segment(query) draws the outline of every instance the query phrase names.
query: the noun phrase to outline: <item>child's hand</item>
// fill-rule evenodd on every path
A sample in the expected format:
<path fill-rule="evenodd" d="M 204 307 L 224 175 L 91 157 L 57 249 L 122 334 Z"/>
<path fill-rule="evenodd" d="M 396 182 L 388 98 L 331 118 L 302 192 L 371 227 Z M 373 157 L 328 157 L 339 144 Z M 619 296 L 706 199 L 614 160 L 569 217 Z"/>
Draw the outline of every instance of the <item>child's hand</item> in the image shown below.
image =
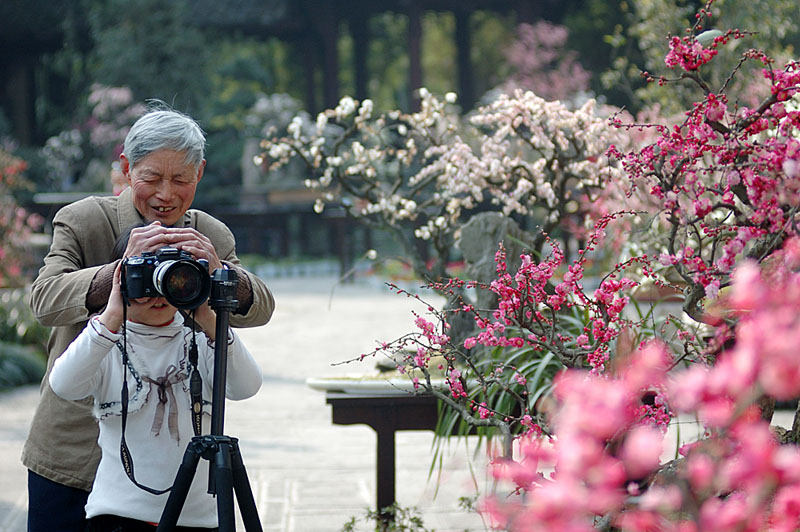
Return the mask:
<path fill-rule="evenodd" d="M 206 301 L 195 310 L 194 319 L 197 324 L 201 327 L 210 340 L 214 341 L 216 330 L 216 314 Z"/>
<path fill-rule="evenodd" d="M 105 308 L 99 317 L 100 322 L 109 330 L 116 333 L 122 325 L 124 313 L 124 304 L 121 293 L 121 262 L 119 262 L 116 267 L 114 272 L 112 289 L 107 304 Z"/>

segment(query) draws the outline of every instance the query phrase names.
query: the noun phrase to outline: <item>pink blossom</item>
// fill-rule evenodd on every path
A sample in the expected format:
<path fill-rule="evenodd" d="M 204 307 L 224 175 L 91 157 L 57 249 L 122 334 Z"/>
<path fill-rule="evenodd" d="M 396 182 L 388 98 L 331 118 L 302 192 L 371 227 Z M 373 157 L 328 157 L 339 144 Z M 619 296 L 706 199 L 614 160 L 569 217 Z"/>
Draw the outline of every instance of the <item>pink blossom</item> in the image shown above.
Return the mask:
<path fill-rule="evenodd" d="M 696 216 L 701 218 L 707 215 L 712 209 L 712 204 L 710 199 L 706 197 L 702 198 L 698 198 L 694 203 L 694 208 Z"/>
<path fill-rule="evenodd" d="M 623 444 L 621 455 L 622 460 L 629 478 L 639 479 L 656 470 L 660 464 L 660 456 L 662 451 L 663 435 L 660 431 L 644 426 L 639 426 L 633 428 L 627 435 Z"/>
<path fill-rule="evenodd" d="M 670 50 L 665 59 L 666 66 L 672 68 L 679 66 L 685 70 L 690 71 L 695 70 L 712 59 L 716 55 L 717 50 L 705 48 L 698 42 L 689 36 L 682 39 L 678 37 L 672 37 L 669 44 Z"/>
<path fill-rule="evenodd" d="M 796 485 L 784 487 L 778 490 L 773 504 L 772 511 L 770 515 L 769 530 L 773 532 L 792 532 L 796 531 L 800 520 L 800 486 Z"/>
<path fill-rule="evenodd" d="M 706 116 L 709 120 L 715 121 L 719 121 L 723 119 L 727 110 L 727 105 L 724 99 L 718 98 L 714 94 L 710 94 L 707 101 Z"/>
<path fill-rule="evenodd" d="M 713 458 L 705 453 L 699 452 L 690 455 L 687 460 L 687 476 L 693 491 L 700 493 L 706 493 L 712 486 L 716 469 Z"/>

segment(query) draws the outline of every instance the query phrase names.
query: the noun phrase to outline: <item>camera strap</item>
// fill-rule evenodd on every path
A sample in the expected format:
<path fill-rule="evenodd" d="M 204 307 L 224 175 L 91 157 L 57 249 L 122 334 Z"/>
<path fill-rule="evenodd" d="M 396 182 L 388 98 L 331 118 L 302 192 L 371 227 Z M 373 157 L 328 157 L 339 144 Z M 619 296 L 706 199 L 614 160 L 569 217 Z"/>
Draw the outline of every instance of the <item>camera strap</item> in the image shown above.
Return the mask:
<path fill-rule="evenodd" d="M 149 493 L 156 495 L 161 495 L 170 491 L 172 486 L 162 490 L 155 489 L 139 483 L 135 478 L 133 460 L 125 439 L 128 409 L 128 394 L 127 377 L 128 357 L 127 352 L 126 317 L 127 319 L 126 304 L 123 307 L 123 317 L 122 342 L 117 344 L 122 353 L 123 379 L 121 394 L 121 431 L 120 454 L 122 466 L 130 480 L 139 488 Z"/>
<path fill-rule="evenodd" d="M 127 329 L 125 325 L 127 321 L 127 301 L 123 306 L 123 317 L 122 342 L 116 342 L 122 354 L 123 378 L 121 393 L 121 430 L 120 453 L 122 466 L 131 482 L 142 490 L 155 495 L 160 495 L 170 491 L 172 486 L 162 490 L 155 489 L 140 483 L 135 479 L 133 459 L 126 442 L 125 438 L 129 399 L 129 395 L 127 383 L 127 370 L 129 362 L 127 351 Z M 190 386 L 190 392 L 192 404 L 192 423 L 195 435 L 200 437 L 202 430 L 202 379 L 198 367 L 198 353 L 195 328 L 191 326 L 192 334 L 188 355 L 189 363 L 191 367 Z"/>
<path fill-rule="evenodd" d="M 194 326 L 191 327 L 192 332 L 188 355 L 189 363 L 191 367 L 190 384 L 191 407 L 192 411 L 192 423 L 195 435 L 200 437 L 202 429 L 202 408 L 203 404 L 202 391 L 202 379 L 198 367 L 198 353 L 196 341 L 196 334 Z"/>

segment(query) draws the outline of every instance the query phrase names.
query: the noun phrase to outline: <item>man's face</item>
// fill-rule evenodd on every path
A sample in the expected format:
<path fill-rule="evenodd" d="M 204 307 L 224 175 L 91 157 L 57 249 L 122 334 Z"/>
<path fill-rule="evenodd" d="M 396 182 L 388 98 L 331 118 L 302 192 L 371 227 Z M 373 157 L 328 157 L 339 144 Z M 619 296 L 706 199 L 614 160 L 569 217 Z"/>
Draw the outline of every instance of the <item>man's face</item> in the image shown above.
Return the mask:
<path fill-rule="evenodd" d="M 121 168 L 131 188 L 135 207 L 147 222 L 159 221 L 166 226 L 171 226 L 177 223 L 192 204 L 197 185 L 203 175 L 205 160 L 196 168 L 185 162 L 185 153 L 166 149 L 162 149 L 146 156 L 131 166 L 123 153 L 120 157 Z"/>

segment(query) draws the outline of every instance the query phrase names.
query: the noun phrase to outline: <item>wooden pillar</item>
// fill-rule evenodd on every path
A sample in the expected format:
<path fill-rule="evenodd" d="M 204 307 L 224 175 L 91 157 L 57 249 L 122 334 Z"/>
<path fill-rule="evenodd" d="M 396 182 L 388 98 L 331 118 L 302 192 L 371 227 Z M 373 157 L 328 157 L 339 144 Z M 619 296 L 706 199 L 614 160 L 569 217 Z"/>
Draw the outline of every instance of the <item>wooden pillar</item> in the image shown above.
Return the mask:
<path fill-rule="evenodd" d="M 3 64 L 0 70 L 3 85 L 0 91 L 0 96 L 4 102 L 3 108 L 12 126 L 12 132 L 15 138 L 25 145 L 33 145 L 36 141 L 36 128 L 34 102 L 35 86 L 33 68 L 33 59 L 23 54 L 18 54 L 15 58 L 11 58 Z"/>
<path fill-rule="evenodd" d="M 419 5 L 413 0 L 409 4 L 407 13 L 408 19 L 408 27 L 407 42 L 409 62 L 408 87 L 408 99 L 411 112 L 419 111 L 420 107 L 420 103 L 418 91 L 422 86 L 421 45 L 422 34 L 421 19 L 421 11 Z"/>
<path fill-rule="evenodd" d="M 475 99 L 473 80 L 473 70 L 471 62 L 471 41 L 470 12 L 464 9 L 455 9 L 455 35 L 457 54 L 458 86 L 459 86 L 459 100 L 464 112 L 468 111 L 474 107 Z"/>
<path fill-rule="evenodd" d="M 333 2 L 321 2 L 313 14 L 316 29 L 321 38 L 322 50 L 323 94 L 323 107 L 328 108 L 335 108 L 339 101 L 339 68 L 338 49 L 339 23 L 338 12 Z"/>
<path fill-rule="evenodd" d="M 303 69 L 305 77 L 305 108 L 312 117 L 316 117 L 320 110 L 318 106 L 316 92 L 316 82 L 317 54 L 312 51 L 316 49 L 316 42 L 313 37 L 307 36 L 298 42 L 299 49 L 296 51 L 303 57 Z"/>
<path fill-rule="evenodd" d="M 516 3 L 517 24 L 525 23 L 532 24 L 541 17 L 541 6 L 538 5 L 540 1 L 524 0 L 518 0 Z"/>
<path fill-rule="evenodd" d="M 349 27 L 353 42 L 353 60 L 355 84 L 355 99 L 362 101 L 367 98 L 367 86 L 368 80 L 367 59 L 367 55 L 369 43 L 368 20 L 367 14 L 363 10 L 359 10 L 352 14 L 349 20 Z"/>

